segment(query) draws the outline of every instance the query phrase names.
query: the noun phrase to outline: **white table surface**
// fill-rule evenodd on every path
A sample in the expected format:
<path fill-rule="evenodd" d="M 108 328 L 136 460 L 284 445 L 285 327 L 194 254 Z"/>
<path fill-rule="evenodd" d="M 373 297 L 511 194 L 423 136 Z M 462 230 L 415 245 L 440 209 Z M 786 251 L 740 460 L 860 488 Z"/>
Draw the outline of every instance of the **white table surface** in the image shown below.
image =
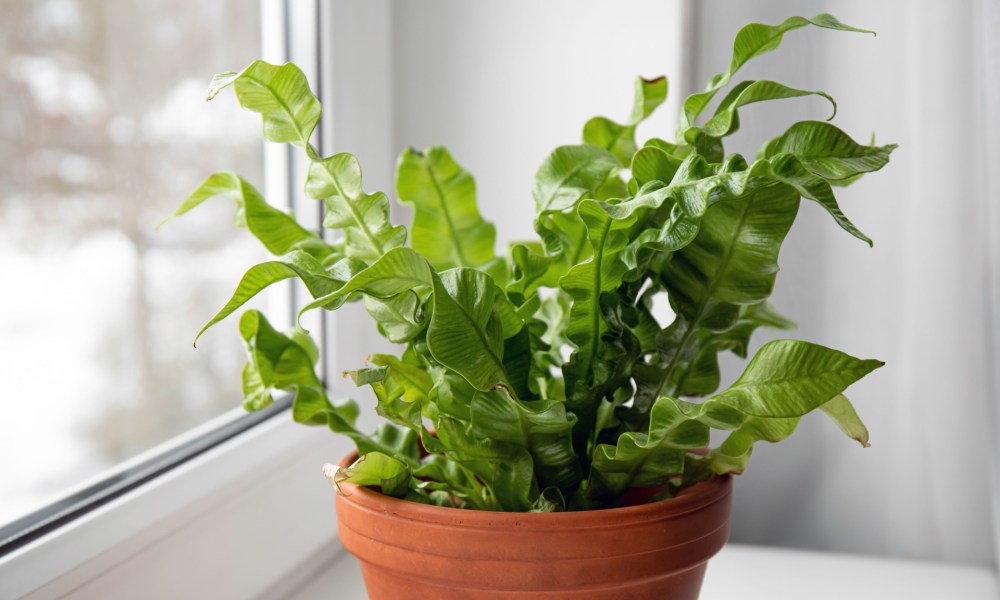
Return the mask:
<path fill-rule="evenodd" d="M 987 568 L 849 555 L 730 544 L 711 560 L 700 600 L 999 600 L 1000 594 L 996 572 Z M 364 600 L 366 596 L 357 561 L 346 554 L 296 592 L 291 600 Z"/>

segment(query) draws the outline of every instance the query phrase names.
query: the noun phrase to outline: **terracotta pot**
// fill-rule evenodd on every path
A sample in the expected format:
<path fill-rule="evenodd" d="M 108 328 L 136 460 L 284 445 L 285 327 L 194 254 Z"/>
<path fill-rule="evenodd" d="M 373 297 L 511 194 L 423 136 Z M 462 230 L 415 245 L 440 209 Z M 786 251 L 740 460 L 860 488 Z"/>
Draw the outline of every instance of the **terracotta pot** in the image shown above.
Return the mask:
<path fill-rule="evenodd" d="M 598 600 L 697 600 L 708 560 L 722 548 L 728 538 L 732 483 L 729 477 L 719 477 L 692 487 L 675 498 L 650 504 L 602 510 L 558 513 L 503 513 L 437 507 L 386 497 L 370 489 L 342 483 L 336 503 L 340 540 L 360 561 L 370 600 L 488 600 L 493 599 Z M 353 453 L 339 463 L 347 468 L 356 457 Z"/>

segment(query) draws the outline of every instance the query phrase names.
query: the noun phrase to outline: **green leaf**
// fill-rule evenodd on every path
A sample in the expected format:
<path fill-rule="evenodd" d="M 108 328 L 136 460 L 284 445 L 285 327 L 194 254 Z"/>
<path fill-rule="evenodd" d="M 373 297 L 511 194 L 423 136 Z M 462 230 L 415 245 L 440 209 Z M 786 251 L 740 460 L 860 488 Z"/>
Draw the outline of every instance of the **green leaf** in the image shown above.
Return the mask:
<path fill-rule="evenodd" d="M 567 505 L 565 497 L 560 489 L 555 487 L 550 487 L 543 490 L 531 507 L 530 512 L 537 513 L 560 512 L 565 511 Z"/>
<path fill-rule="evenodd" d="M 687 246 L 675 253 L 662 272 L 661 277 L 679 317 L 679 334 L 674 345 L 662 353 L 664 370 L 661 382 L 670 382 L 673 371 L 681 364 L 701 329 L 724 331 L 734 326 L 739 314 L 739 305 L 760 303 L 771 294 L 778 268 L 777 259 L 781 244 L 797 215 L 799 196 L 787 186 L 761 188 L 748 198 L 714 204 L 704 215 L 697 237 Z M 668 387 L 660 389 L 668 395 L 675 395 L 676 391 Z M 644 397 L 650 398 L 660 394 L 659 390 Z"/>
<path fill-rule="evenodd" d="M 589 145 L 559 146 L 549 155 L 537 171 L 534 182 L 533 195 L 536 205 L 536 211 L 539 216 L 553 212 L 559 212 L 575 207 L 582 198 L 593 196 L 606 180 L 621 168 L 621 163 L 609 151 Z"/>
<path fill-rule="evenodd" d="M 831 103 L 833 112 L 828 120 L 836 115 L 836 104 L 832 97 L 821 91 L 810 91 L 791 88 L 773 81 L 763 80 L 759 81 L 744 81 L 737 85 L 722 101 L 712 118 L 701 127 L 690 126 L 680 134 L 689 145 L 695 146 L 706 143 L 698 141 L 699 135 L 720 138 L 729 135 L 737 130 L 739 126 L 738 109 L 749 104 L 765 101 L 815 95 L 823 97 Z"/>
<path fill-rule="evenodd" d="M 754 444 L 758 441 L 776 443 L 784 440 L 794 432 L 802 416 L 779 417 L 758 415 L 753 417 L 739 409 L 726 404 L 724 397 L 710 399 L 702 405 L 685 404 L 688 415 L 692 418 L 717 428 L 732 430 L 722 444 L 708 453 L 705 460 L 709 469 L 719 474 L 743 472 L 750 458 Z M 830 416 L 847 435 L 859 441 L 864 447 L 868 447 L 868 433 L 847 398 L 838 393 L 833 399 L 820 404 L 817 408 Z"/>
<path fill-rule="evenodd" d="M 590 259 L 572 267 L 560 281 L 560 286 L 573 300 L 565 331 L 566 338 L 577 347 L 563 368 L 568 406 L 578 417 L 582 425 L 576 437 L 577 452 L 584 453 L 596 410 L 603 394 L 614 393 L 618 378 L 614 376 L 616 367 L 627 375 L 633 365 L 616 359 L 625 355 L 634 360 L 633 352 L 612 351 L 615 357 L 609 370 L 598 353 L 608 328 L 601 300 L 602 295 L 617 289 L 636 265 L 634 248 L 627 252 L 634 227 L 646 214 L 658 208 L 669 195 L 669 190 L 652 186 L 644 187 L 635 198 L 618 202 L 600 202 L 588 199 L 581 202 L 578 211 L 585 224 L 593 251 Z M 675 250 L 690 238 L 665 236 L 661 238 L 639 236 L 639 246 L 661 242 L 663 251 Z"/>
<path fill-rule="evenodd" d="M 613 504 L 631 487 L 647 487 L 665 484 L 670 476 L 683 474 L 687 450 L 705 447 L 709 441 L 709 431 L 707 426 L 686 416 L 679 408 L 676 399 L 661 396 L 653 406 L 648 429 L 643 432 L 626 432 L 619 436 L 616 445 L 600 444 L 595 450 L 590 476 L 584 489 L 584 506 L 596 502 L 602 505 Z"/>
<path fill-rule="evenodd" d="M 205 331 L 231 314 L 265 288 L 277 282 L 293 277 L 299 277 L 314 297 L 326 295 L 343 286 L 344 282 L 326 270 L 319 261 L 307 253 L 296 250 L 285 255 L 276 261 L 270 261 L 253 266 L 245 273 L 227 304 L 200 330 L 195 339 L 195 343 Z"/>
<path fill-rule="evenodd" d="M 870 447 L 868 430 L 859 417 L 850 401 L 843 394 L 839 394 L 832 399 L 818 408 L 830 417 L 847 436 L 857 441 L 865 448 Z"/>
<path fill-rule="evenodd" d="M 381 299 L 388 299 L 430 286 L 432 278 L 432 271 L 425 258 L 408 248 L 400 247 L 388 251 L 370 266 L 354 275 L 349 281 L 337 290 L 319 297 L 302 308 L 299 315 L 316 308 L 335 310 L 344 304 L 353 293 L 361 292 L 369 296 Z"/>
<path fill-rule="evenodd" d="M 174 214 L 160 223 L 158 227 L 175 218 L 188 212 L 208 200 L 220 195 L 226 195 L 232 198 L 237 206 L 234 220 L 238 227 L 246 227 L 265 247 L 272 255 L 283 255 L 297 248 L 319 259 L 331 256 L 335 249 L 328 245 L 315 233 L 300 226 L 293 217 L 269 205 L 255 188 L 238 175 L 230 172 L 218 172 L 208 177 L 181 205 Z"/>
<path fill-rule="evenodd" d="M 656 180 L 665 184 L 670 184 L 681 165 L 683 160 L 655 146 L 647 146 L 638 150 L 633 156 L 631 166 L 632 175 L 640 187 Z"/>
<path fill-rule="evenodd" d="M 550 256 L 545 254 L 540 244 L 534 243 L 518 243 L 511 246 L 511 260 L 513 268 L 512 278 L 507 285 L 507 291 L 525 297 L 532 295 L 540 287 L 546 287 L 553 288 L 557 286 L 559 278 L 565 273 L 566 267 L 562 256 Z"/>
<path fill-rule="evenodd" d="M 436 422 L 438 436 L 447 449 L 446 456 L 468 469 L 487 485 L 490 494 L 499 510 L 524 512 L 530 509 L 539 491 L 533 477 L 533 467 L 530 453 L 518 445 L 477 436 L 470 426 L 450 418 L 442 418 Z"/>
<path fill-rule="evenodd" d="M 842 392 L 850 385 L 885 364 L 877 360 L 860 360 L 842 352 L 807 342 L 792 340 L 780 340 L 767 343 L 759 350 L 737 381 L 718 396 L 719 401 L 733 407 L 750 416 L 767 417 L 797 417 L 812 411 Z"/>
<path fill-rule="evenodd" d="M 460 507 L 466 507 L 479 510 L 499 510 L 488 488 L 479 481 L 474 474 L 455 461 L 442 454 L 433 454 L 426 457 L 418 468 L 413 471 L 414 476 L 421 479 L 421 485 L 427 489 L 444 491 L 448 496 L 443 506 Z"/>
<path fill-rule="evenodd" d="M 711 204 L 752 194 L 755 190 L 783 184 L 792 188 L 801 196 L 814 200 L 826 209 L 843 229 L 871 245 L 871 240 L 859 231 L 840 210 L 830 185 L 825 179 L 809 170 L 797 155 L 786 152 L 772 154 L 771 158 L 761 158 L 748 167 L 744 159 L 738 155 L 730 155 L 722 165 L 711 164 L 699 155 L 690 156 L 680 165 L 669 186 L 659 189 L 654 188 L 646 195 L 658 199 L 662 203 L 665 198 L 672 198 L 692 219 L 701 216 Z M 824 143 L 843 143 L 831 135 L 817 141 L 809 150 L 813 153 L 810 160 L 822 162 L 824 155 Z M 830 145 L 826 148 L 829 164 L 837 162 L 835 153 L 844 151 Z M 842 172 L 852 178 L 863 173 L 851 169 L 847 162 L 840 162 Z M 880 165 L 884 165 L 893 146 L 880 149 L 884 158 Z M 873 167 L 880 164 L 875 159 L 866 163 Z M 773 148 L 779 147 L 775 139 Z M 640 192 L 635 199 L 644 195 Z"/>
<path fill-rule="evenodd" d="M 328 425 L 333 432 L 345 434 L 352 438 L 363 436 L 355 427 L 360 410 L 356 402 L 350 399 L 344 399 L 331 403 L 323 389 L 316 387 L 299 386 L 296 390 L 298 394 L 292 407 L 292 417 L 295 422 L 310 425 Z"/>
<path fill-rule="evenodd" d="M 867 445 L 867 431 L 849 402 L 841 393 L 848 386 L 883 364 L 879 361 L 857 359 L 838 351 L 801 341 L 782 340 L 767 344 L 760 350 L 737 382 L 727 390 L 701 404 L 681 403 L 681 409 L 689 418 L 715 428 L 732 430 L 725 441 L 706 456 L 707 466 L 716 473 L 743 473 L 756 441 L 780 442 L 792 434 L 802 416 L 818 408 L 830 415 L 846 434 Z"/>
<path fill-rule="evenodd" d="M 419 464 L 421 451 L 417 433 L 409 429 L 397 427 L 390 423 L 381 423 L 369 437 L 367 443 L 358 445 L 359 454 L 363 455 L 373 451 L 382 452 L 404 462 L 412 468 Z"/>
<path fill-rule="evenodd" d="M 214 75 L 207 90 L 205 101 L 212 101 L 222 90 L 232 84 L 235 79 L 241 74 L 233 71 L 227 71 Z"/>
<path fill-rule="evenodd" d="M 370 357 L 370 363 L 386 369 L 386 375 L 383 380 L 387 386 L 398 388 L 404 401 L 419 404 L 426 402 L 434 383 L 429 374 L 423 369 L 418 366 L 405 362 L 395 356 L 386 354 L 375 354 Z"/>
<path fill-rule="evenodd" d="M 528 450 L 531 454 L 537 479 L 541 488 L 553 486 L 569 490 L 581 480 L 580 464 L 573 450 L 571 435 L 575 419 L 566 412 L 565 404 L 557 401 L 545 400 L 523 402 L 511 397 L 503 388 L 490 392 L 479 392 L 473 397 L 471 407 L 472 424 L 475 434 L 491 439 L 515 444 Z"/>
<path fill-rule="evenodd" d="M 754 444 L 758 441 L 764 441 L 775 443 L 782 441 L 791 435 L 797 427 L 800 417 L 784 418 L 771 418 L 749 417 L 744 419 L 738 427 L 730 433 L 720 446 L 712 450 L 706 457 L 708 467 L 717 474 L 725 474 L 730 473 L 739 474 L 743 473 L 751 455 Z"/>
<path fill-rule="evenodd" d="M 586 229 L 575 213 L 577 205 L 583 198 L 594 197 L 610 178 L 614 178 L 621 168 L 621 162 L 606 150 L 589 144 L 575 146 L 562 146 L 553 151 L 538 169 L 534 180 L 533 195 L 536 205 L 535 229 L 542 239 L 546 254 L 561 256 L 567 268 L 577 263 L 588 248 Z"/>
<path fill-rule="evenodd" d="M 811 25 L 836 30 L 869 33 L 873 32 L 852 27 L 841 22 L 831 15 L 824 13 L 809 19 L 797 16 L 790 17 L 780 24 L 771 26 L 757 23 L 746 25 L 738 33 L 734 42 L 732 58 L 728 69 L 714 76 L 710 79 L 705 91 L 688 96 L 682 105 L 681 125 L 678 131 L 682 132 L 692 125 L 718 91 L 728 84 L 734 74 L 747 62 L 757 56 L 778 48 L 785 32 Z"/>
<path fill-rule="evenodd" d="M 898 145 L 892 144 L 881 146 L 859 144 L 837 127 L 829 123 L 816 121 L 802 121 L 792 125 L 785 133 L 768 143 L 763 154 L 764 158 L 772 159 L 782 154 L 793 154 L 807 171 L 830 182 L 835 182 L 854 178 L 862 174 L 879 170 L 889 162 L 890 154 Z"/>
<path fill-rule="evenodd" d="M 470 404 L 476 390 L 466 379 L 457 373 L 442 366 L 430 366 L 429 370 L 435 384 L 430 393 L 430 403 L 433 413 L 431 417 L 434 421 L 436 428 L 439 417 L 446 417 L 461 423 L 470 424 L 471 420 Z"/>
<path fill-rule="evenodd" d="M 297 66 L 291 63 L 279 66 L 258 60 L 239 73 L 225 72 L 213 77 L 206 100 L 211 100 L 225 87 L 233 84 L 238 101 L 243 108 L 262 114 L 264 139 L 273 142 L 286 142 L 306 148 L 321 115 L 321 106 L 318 100 L 311 92 L 307 78 Z"/>
<path fill-rule="evenodd" d="M 476 204 L 476 188 L 474 178 L 456 163 L 445 148 L 434 146 L 421 153 L 409 148 L 401 155 L 397 165 L 396 184 L 399 201 L 414 205 L 414 218 L 410 229 L 413 248 L 425 256 L 438 271 L 456 267 L 479 267 L 494 259 L 495 227 L 482 219 Z"/>
<path fill-rule="evenodd" d="M 364 296 L 364 304 L 368 313 L 376 322 L 380 333 L 389 341 L 395 343 L 406 343 L 415 338 L 424 328 L 427 324 L 425 312 L 425 303 L 429 292 L 410 290 L 401 294 L 384 299 L 371 296 Z"/>
<path fill-rule="evenodd" d="M 387 368 L 383 367 L 367 367 L 358 370 L 345 372 L 344 376 L 350 376 L 357 386 L 371 385 L 375 383 L 384 381 L 387 374 Z M 402 395 L 402 390 L 398 389 L 399 394 Z"/>
<path fill-rule="evenodd" d="M 839 225 L 854 236 L 872 246 L 873 242 L 854 225 L 840 209 L 829 183 L 807 171 L 794 155 L 780 155 L 771 160 L 776 178 L 792 187 L 803 197 L 814 200 L 827 210 Z"/>
<path fill-rule="evenodd" d="M 852 181 L 864 173 L 879 169 L 886 164 L 895 145 L 879 147 L 859 145 L 834 126 L 817 122 L 802 122 L 792 126 L 786 134 L 772 141 L 765 149 L 766 159 L 757 162 L 770 161 L 772 177 L 794 188 L 804 197 L 815 201 L 825 208 L 842 228 L 871 246 L 873 242 L 852 224 L 840 209 L 830 185 Z"/>
<path fill-rule="evenodd" d="M 678 319 L 658 338 L 659 355 L 657 363 L 638 366 L 635 410 L 641 415 L 646 413 L 654 400 L 662 394 L 675 396 L 679 394 L 677 372 L 696 358 L 697 340 L 705 332 L 724 332 L 733 327 L 739 317 L 739 306 L 760 303 L 770 295 L 778 268 L 777 259 L 781 244 L 796 217 L 799 201 L 797 194 L 789 187 L 768 182 L 766 178 L 752 175 L 755 171 L 766 173 L 766 164 L 762 171 L 756 162 L 749 170 L 741 171 L 739 167 L 746 164 L 735 155 L 722 166 L 720 174 L 697 177 L 703 167 L 714 173 L 699 156 L 688 158 L 676 178 L 680 182 L 666 188 L 689 210 L 698 210 L 701 202 L 708 202 L 708 189 L 715 201 L 701 219 L 697 236 L 660 267 L 660 282 L 669 294 Z M 686 183 L 690 178 L 697 182 L 693 185 Z"/>
<path fill-rule="evenodd" d="M 609 151 L 623 164 L 628 164 L 636 152 L 635 133 L 636 126 L 648 117 L 667 98 L 668 86 L 667 78 L 663 77 L 647 80 L 640 77 L 635 80 L 635 98 L 631 115 L 622 125 L 604 117 L 594 117 L 585 124 L 583 131 L 583 142 L 594 145 Z"/>
<path fill-rule="evenodd" d="M 632 205 L 633 211 L 617 211 L 618 206 L 603 205 L 593 200 L 585 200 L 580 204 L 579 215 L 586 224 L 589 240 L 593 249 L 593 257 L 572 267 L 560 281 L 560 286 L 573 300 L 568 322 L 566 326 L 566 336 L 576 347 L 569 363 L 564 367 L 567 389 L 572 391 L 576 385 L 589 386 L 588 376 L 603 334 L 607 326 L 601 314 L 599 298 L 602 293 L 614 290 L 621 284 L 628 267 L 620 255 L 629 242 L 628 232 L 639 216 L 635 211 L 638 205 Z"/>
<path fill-rule="evenodd" d="M 595 375 L 591 390 L 591 404 L 596 400 L 609 400 L 616 404 L 627 402 L 631 397 L 633 391 L 630 378 L 635 367 L 642 362 L 642 342 L 639 336 L 645 335 L 643 328 L 647 326 L 642 323 L 642 309 L 635 305 L 636 300 L 628 289 L 620 289 L 615 293 L 606 293 L 601 295 L 600 302 L 603 320 L 607 323 L 608 329 L 602 336 L 603 346 L 593 368 Z M 573 389 L 574 395 L 571 400 L 576 405 L 577 397 Z"/>
<path fill-rule="evenodd" d="M 359 431 L 355 424 L 360 411 L 356 401 L 349 399 L 343 399 L 330 403 L 324 390 L 317 387 L 297 386 L 292 389 L 296 393 L 292 407 L 292 417 L 295 422 L 310 425 L 327 425 L 332 432 L 348 437 L 354 441 L 360 453 L 380 451 L 414 464 L 416 456 L 414 452 L 400 452 L 401 444 L 386 444 L 387 438 L 391 441 L 391 436 L 384 435 L 388 430 L 382 429 L 379 435 L 370 436 Z"/>
<path fill-rule="evenodd" d="M 627 123 L 631 125 L 637 124 L 649 117 L 667 98 L 668 90 L 668 82 L 665 75 L 651 79 L 637 77 L 634 83 L 634 102 L 631 114 Z"/>
<path fill-rule="evenodd" d="M 273 390 L 291 390 L 298 386 L 302 388 L 323 388 L 314 370 L 316 359 L 315 345 L 306 336 L 287 336 L 275 330 L 259 311 L 248 311 L 240 318 L 239 329 L 247 350 L 248 361 L 243 370 L 243 391 L 245 399 L 244 406 L 247 410 L 254 411 L 265 408 L 273 403 Z"/>
<path fill-rule="evenodd" d="M 667 154 L 678 161 L 682 161 L 693 154 L 692 148 L 684 144 L 675 144 L 659 138 L 649 138 L 643 145 L 644 148 L 655 148 Z M 636 159 L 633 156 L 633 161 Z"/>
<path fill-rule="evenodd" d="M 344 229 L 346 238 L 345 255 L 370 263 L 390 249 L 402 245 L 405 240 L 405 229 L 389 224 L 388 199 L 381 193 L 369 195 L 362 192 L 360 168 L 355 158 L 347 152 L 322 159 L 309 141 L 321 115 L 321 105 L 310 89 L 306 77 L 294 63 L 278 66 L 257 60 L 239 74 L 221 73 L 214 78 L 209 90 L 209 100 L 223 88 L 232 83 L 241 107 L 262 114 L 265 139 L 274 142 L 289 142 L 304 149 L 310 162 L 305 190 L 308 195 L 325 201 L 327 210 L 323 226 Z"/>
<path fill-rule="evenodd" d="M 370 264 L 391 249 L 402 246 L 406 238 L 405 227 L 392 225 L 389 219 L 389 201 L 384 193 L 367 194 L 363 191 L 361 169 L 356 157 L 348 153 L 341 153 L 325 158 L 311 157 L 305 191 L 310 197 L 324 200 L 326 208 L 323 225 L 329 228 L 338 228 L 344 231 L 346 242 L 345 249 L 346 255 Z"/>
<path fill-rule="evenodd" d="M 533 392 L 532 377 L 537 373 L 533 362 L 533 347 L 541 344 L 537 335 L 533 335 L 531 327 L 522 327 L 517 334 L 505 340 L 503 352 L 503 368 L 509 379 L 510 385 L 510 392 L 514 397 L 527 400 L 537 398 Z"/>
<path fill-rule="evenodd" d="M 648 183 L 638 190 L 635 197 L 621 202 L 615 210 L 622 211 L 632 210 L 634 205 L 655 209 L 666 207 L 672 210 L 682 210 L 689 219 L 700 219 L 712 204 L 748 196 L 758 189 L 779 184 L 771 174 L 768 161 L 758 161 L 749 167 L 741 155 L 733 154 L 722 164 L 710 164 L 701 156 L 696 154 L 688 157 L 679 165 L 670 185 L 664 186 L 655 181 Z"/>
<path fill-rule="evenodd" d="M 751 335 L 758 327 L 770 327 L 780 329 L 793 329 L 795 324 L 779 314 L 765 301 L 757 304 L 740 306 L 738 319 L 733 327 L 721 332 L 716 332 L 705 329 L 699 332 L 693 357 L 689 362 L 681 363 L 682 367 L 675 371 L 677 378 L 670 387 L 680 396 L 704 396 L 715 392 L 720 385 L 719 353 L 728 350 L 742 358 L 746 358 Z"/>
<path fill-rule="evenodd" d="M 326 201 L 327 211 L 323 226 L 344 229 L 346 238 L 345 255 L 370 263 L 390 249 L 402 245 L 405 240 L 405 229 L 389 224 L 388 200 L 383 193 L 366 194 L 362 191 L 360 166 L 352 155 L 344 153 L 325 158 L 320 157 L 309 141 L 321 115 L 320 103 L 310 89 L 306 78 L 299 68 L 292 64 L 277 66 L 261 61 L 256 61 L 239 74 L 223 73 L 214 77 L 208 96 L 213 98 L 223 87 L 233 84 L 241 106 L 262 115 L 265 139 L 275 142 L 289 142 L 304 149 L 310 162 L 306 190 L 308 196 Z"/>
<path fill-rule="evenodd" d="M 351 483 L 361 486 L 379 486 L 381 493 L 388 496 L 399 497 L 405 496 L 410 486 L 411 472 L 407 464 L 391 456 L 378 452 L 369 452 L 358 458 L 351 466 L 346 469 L 338 468 L 333 482 L 339 486 L 340 483 Z"/>
<path fill-rule="evenodd" d="M 307 335 L 298 330 L 287 335 L 274 330 L 263 315 L 257 311 L 248 311 L 241 317 L 239 328 L 247 349 L 248 361 L 243 371 L 244 408 L 253 411 L 262 409 L 273 403 L 273 393 L 277 390 L 293 393 L 292 416 L 296 422 L 313 425 L 327 425 L 332 431 L 345 435 L 355 441 L 361 454 L 374 450 L 415 463 L 416 459 L 413 442 L 399 437 L 399 432 L 384 428 L 372 436 L 364 434 L 354 426 L 359 410 L 353 401 L 347 399 L 332 404 L 328 399 L 322 384 L 315 372 L 318 353 L 315 345 Z"/>
<path fill-rule="evenodd" d="M 376 411 L 379 415 L 392 422 L 408 429 L 423 437 L 425 432 L 422 420 L 423 414 L 429 410 L 428 402 L 433 383 L 431 377 L 420 367 L 405 362 L 394 356 L 383 354 L 377 354 L 370 357 L 370 361 L 377 367 L 360 369 L 348 373 L 358 386 L 370 385 L 377 399 Z"/>
<path fill-rule="evenodd" d="M 489 276 L 474 269 L 463 268 L 448 270 L 433 278 L 434 294 L 432 314 L 427 333 L 428 349 L 437 361 L 458 373 L 478 390 L 489 391 L 501 384 L 510 386 L 510 380 L 503 367 L 503 354 L 505 335 L 503 320 L 496 310 L 497 300 L 502 294 Z"/>

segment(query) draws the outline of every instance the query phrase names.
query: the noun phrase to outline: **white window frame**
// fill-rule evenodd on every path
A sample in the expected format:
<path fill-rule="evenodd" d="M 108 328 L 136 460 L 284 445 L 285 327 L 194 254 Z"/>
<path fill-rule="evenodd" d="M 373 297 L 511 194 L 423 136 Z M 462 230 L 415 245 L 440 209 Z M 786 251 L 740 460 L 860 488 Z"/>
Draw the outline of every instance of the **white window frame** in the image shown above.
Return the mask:
<path fill-rule="evenodd" d="M 337 539 L 332 491 L 320 473 L 321 464 L 337 460 L 352 448 L 350 441 L 322 428 L 309 428 L 292 422 L 288 411 L 282 412 L 0 558 L 0 598 L 107 597 L 177 598 L 184 597 L 227 598 L 284 597 L 306 583 L 314 573 L 345 554 Z M 351 116 L 391 133 L 391 110 L 363 100 L 364 95 L 374 93 L 389 97 L 388 71 L 357 50 L 369 36 L 391 41 L 389 0 L 355 3 L 314 0 L 262 0 L 263 59 L 278 63 L 292 60 L 303 68 L 324 101 L 327 114 L 314 140 L 326 154 L 335 146 L 352 147 L 353 140 L 338 138 L 330 99 L 334 98 L 332 79 L 338 79 L 337 96 L 355 108 Z M 313 200 L 301 199 L 302 160 L 285 146 L 267 144 L 265 154 L 266 196 L 278 205 L 284 197 L 303 223 L 318 227 L 321 210 Z M 309 327 L 323 331 L 324 373 L 334 373 L 337 345 L 331 341 L 332 317 L 316 315 Z M 233 418 L 226 415 L 132 461 L 139 462 L 168 448 L 181 445 Z M 391 135 L 368 143 L 367 154 L 384 158 L 383 169 L 391 169 Z M 358 339 L 338 326 L 339 338 L 356 353 Z M 296 300 L 292 299 L 271 313 L 291 315 Z M 359 15 L 370 25 L 363 31 L 355 31 L 350 23 Z M 386 72 L 386 79 L 373 85 L 368 79 L 371 72 Z M 376 62 L 390 60 L 387 51 L 374 53 Z"/>

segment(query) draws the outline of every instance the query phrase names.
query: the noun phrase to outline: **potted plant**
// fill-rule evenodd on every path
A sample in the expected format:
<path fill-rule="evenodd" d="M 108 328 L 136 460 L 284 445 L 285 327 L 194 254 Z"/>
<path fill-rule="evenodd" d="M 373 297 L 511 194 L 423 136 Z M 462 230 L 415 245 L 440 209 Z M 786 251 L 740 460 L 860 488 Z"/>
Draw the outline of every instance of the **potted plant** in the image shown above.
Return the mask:
<path fill-rule="evenodd" d="M 291 413 L 297 422 L 328 427 L 355 440 L 358 451 L 327 471 L 338 487 L 337 508 L 342 543 L 360 558 L 371 598 L 696 598 L 707 561 L 727 539 L 732 474 L 742 473 L 756 441 L 778 442 L 791 434 L 802 416 L 818 408 L 865 446 L 869 435 L 843 390 L 883 364 L 796 339 L 773 341 L 760 348 L 739 378 L 720 393 L 719 352 L 746 357 L 752 332 L 761 327 L 792 328 L 767 302 L 775 281 L 779 249 L 803 198 L 817 202 L 845 231 L 871 244 L 839 209 L 833 190 L 885 165 L 894 146 L 861 145 L 827 121 L 802 121 L 764 144 L 753 161 L 723 151 L 723 139 L 739 128 L 741 106 L 763 101 L 818 94 L 836 107 L 827 93 L 793 89 L 773 81 L 743 81 L 731 86 L 709 118 L 696 122 L 746 61 L 778 47 L 785 32 L 811 25 L 833 30 L 861 31 L 823 13 L 811 19 L 793 17 L 777 25 L 750 24 L 737 33 L 731 65 L 683 103 L 676 140 L 635 141 L 635 128 L 667 98 L 667 79 L 637 79 L 632 114 L 623 122 L 597 117 L 583 127 L 583 144 L 557 147 L 538 169 L 533 191 L 538 240 L 515 244 L 497 256 L 494 229 L 477 211 L 474 178 L 442 147 L 403 152 L 396 171 L 396 198 L 414 208 L 411 229 L 390 223 L 388 196 L 364 191 L 358 161 L 347 152 L 324 157 L 310 143 L 321 107 L 298 67 L 258 62 L 212 79 L 208 99 L 231 84 L 242 107 L 262 114 L 264 139 L 298 146 L 309 160 L 306 194 L 325 203 L 324 227 L 343 233 L 332 243 L 268 204 L 250 184 L 234 173 L 214 173 L 179 207 L 176 216 L 221 193 L 236 200 L 238 222 L 278 258 L 252 267 L 206 330 L 276 281 L 298 277 L 313 297 L 302 312 L 362 301 L 384 337 L 404 348 L 400 355 L 378 354 L 350 374 L 358 385 L 370 385 L 385 423 L 370 435 L 355 427 L 359 407 L 351 400 L 331 401 L 316 371 L 317 347 L 302 328 L 280 333 L 257 311 L 244 312 L 238 326 L 249 355 L 242 377 L 247 410 L 266 408 L 277 390 L 295 395 Z M 651 307 L 657 296 L 666 296 L 675 315 L 659 323 Z M 728 432 L 722 443 L 709 449 L 711 429 Z"/>

